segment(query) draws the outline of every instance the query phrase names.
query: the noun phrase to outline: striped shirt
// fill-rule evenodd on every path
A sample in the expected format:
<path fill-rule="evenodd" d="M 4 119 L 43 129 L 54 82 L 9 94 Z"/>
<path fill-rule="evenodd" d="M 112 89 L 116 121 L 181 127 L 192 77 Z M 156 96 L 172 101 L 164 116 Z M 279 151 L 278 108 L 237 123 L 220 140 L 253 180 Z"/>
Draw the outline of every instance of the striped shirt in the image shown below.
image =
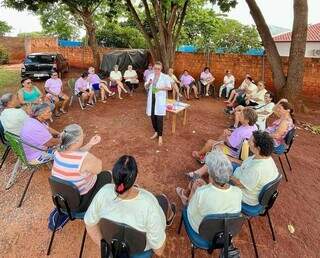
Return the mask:
<path fill-rule="evenodd" d="M 54 161 L 52 169 L 52 175 L 63 180 L 73 183 L 78 189 L 81 195 L 83 195 L 90 191 L 95 184 L 98 176 L 88 173 L 80 173 L 82 164 L 88 152 L 77 151 L 73 151 L 61 152 L 56 151 L 55 154 Z"/>

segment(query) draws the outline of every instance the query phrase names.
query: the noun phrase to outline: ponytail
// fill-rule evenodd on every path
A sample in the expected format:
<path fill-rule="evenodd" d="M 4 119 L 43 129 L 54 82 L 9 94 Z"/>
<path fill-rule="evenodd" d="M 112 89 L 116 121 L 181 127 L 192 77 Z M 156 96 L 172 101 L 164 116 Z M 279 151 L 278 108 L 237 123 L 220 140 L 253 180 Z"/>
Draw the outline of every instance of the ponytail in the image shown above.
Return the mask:
<path fill-rule="evenodd" d="M 58 151 L 62 152 L 66 150 L 74 143 L 78 140 L 81 135 L 82 131 L 82 129 L 79 125 L 75 124 L 71 124 L 71 125 L 66 126 L 63 130 L 60 136 L 61 140 L 60 144 L 58 148 Z"/>

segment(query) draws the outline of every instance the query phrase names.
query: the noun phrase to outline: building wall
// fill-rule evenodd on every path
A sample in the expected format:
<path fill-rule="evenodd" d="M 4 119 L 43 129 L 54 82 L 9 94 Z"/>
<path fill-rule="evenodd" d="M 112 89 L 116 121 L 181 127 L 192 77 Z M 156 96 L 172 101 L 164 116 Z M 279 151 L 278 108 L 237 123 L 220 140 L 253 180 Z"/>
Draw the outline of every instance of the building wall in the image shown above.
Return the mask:
<path fill-rule="evenodd" d="M 2 45 L 8 51 L 9 55 L 9 63 L 17 63 L 21 62 L 24 58 L 25 57 L 24 42 L 24 38 L 12 37 L 0 37 L 0 45 Z"/>
<path fill-rule="evenodd" d="M 306 57 L 315 58 L 320 58 L 320 42 L 307 42 L 306 45 L 306 50 L 305 55 Z M 277 42 L 276 45 L 279 52 L 280 56 L 289 56 L 290 48 L 290 42 Z"/>

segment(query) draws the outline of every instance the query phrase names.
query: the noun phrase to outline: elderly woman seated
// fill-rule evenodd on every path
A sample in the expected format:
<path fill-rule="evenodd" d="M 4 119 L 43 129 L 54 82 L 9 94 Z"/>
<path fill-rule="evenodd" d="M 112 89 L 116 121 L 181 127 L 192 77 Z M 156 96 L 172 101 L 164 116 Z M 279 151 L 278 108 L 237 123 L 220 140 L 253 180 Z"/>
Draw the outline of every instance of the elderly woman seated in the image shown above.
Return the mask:
<path fill-rule="evenodd" d="M 135 159 L 131 156 L 124 155 L 116 162 L 112 171 L 113 184 L 107 184 L 97 193 L 86 213 L 84 219 L 88 233 L 94 242 L 99 246 L 102 237 L 99 225 L 100 218 L 105 218 L 117 222 L 126 224 L 138 230 L 146 233 L 146 250 L 152 249 L 157 256 L 161 256 L 165 246 L 166 235 L 165 230 L 167 226 L 172 224 L 175 214 L 175 205 L 170 203 L 167 197 L 164 195 L 155 196 L 146 190 L 139 188 L 136 184 L 136 180 L 138 173 L 137 165 Z"/>
<path fill-rule="evenodd" d="M 61 134 L 61 141 L 57 151 L 54 153 L 54 161 L 52 169 L 52 175 L 63 180 L 73 183 L 78 189 L 80 193 L 80 202 L 79 211 L 86 211 L 96 193 L 106 184 L 112 181 L 110 172 L 106 171 L 102 171 L 102 161 L 94 155 L 90 153 L 91 148 L 100 143 L 101 137 L 97 135 L 93 136 L 88 143 L 84 145 L 84 134 L 82 128 L 76 124 L 71 124 L 64 128 Z"/>
<path fill-rule="evenodd" d="M 2 96 L 0 100 L 0 105 L 5 109 L 1 112 L 0 116 L 0 120 L 5 131 L 7 131 L 16 135 L 20 135 L 20 132 L 23 125 L 25 121 L 29 116 L 27 112 L 23 109 L 18 107 L 20 104 L 18 99 L 17 96 L 11 93 L 7 93 Z M 26 110 L 30 113 L 31 113 L 31 109 L 30 107 Z"/>
<path fill-rule="evenodd" d="M 213 83 L 215 79 L 211 73 L 209 67 L 205 67 L 203 71 L 201 72 L 200 77 L 200 82 L 202 87 L 205 87 L 205 96 L 209 96 L 209 90 L 211 85 L 213 88 Z"/>
<path fill-rule="evenodd" d="M 32 111 L 32 117 L 28 117 L 25 121 L 21 129 L 20 134 L 20 138 L 27 144 L 23 144 L 24 151 L 27 159 L 30 164 L 38 164 L 45 163 L 53 159 L 53 150 L 60 141 L 59 138 L 60 133 L 54 129 L 48 126 L 47 121 L 51 119 L 52 115 L 51 109 L 49 103 L 44 103 L 37 105 L 33 106 Z"/>
<path fill-rule="evenodd" d="M 229 184 L 230 177 L 232 173 L 232 167 L 231 163 L 226 156 L 221 151 L 216 149 L 209 153 L 206 157 L 206 166 L 209 176 L 209 181 L 208 185 L 202 178 L 196 178 L 189 183 L 188 189 L 185 190 L 179 187 L 176 190 L 184 205 L 188 204 L 187 211 L 188 219 L 194 231 L 198 232 L 199 225 L 205 216 L 213 214 L 233 213 L 237 213 L 241 212 L 241 206 L 242 194 L 241 190 L 237 187 Z"/>
<path fill-rule="evenodd" d="M 169 68 L 168 73 L 169 76 L 171 81 L 172 91 L 173 99 L 176 99 L 176 95 L 179 96 L 180 100 L 182 98 L 182 94 L 180 94 L 179 89 L 179 87 L 181 83 L 177 78 L 174 73 L 174 72 L 173 68 Z"/>
<path fill-rule="evenodd" d="M 239 112 L 239 119 L 241 126 L 232 131 L 229 129 L 224 130 L 224 134 L 219 138 L 221 139 L 217 141 L 213 140 L 208 140 L 204 146 L 198 151 L 193 151 L 192 156 L 198 160 L 203 163 L 205 155 L 207 152 L 211 151 L 214 146 L 219 146 L 225 154 L 238 159 L 242 144 L 245 139 L 249 139 L 251 136 L 253 131 L 257 130 L 257 126 L 255 124 L 257 120 L 257 114 L 253 109 L 249 108 L 244 108 L 240 114 Z"/>
<path fill-rule="evenodd" d="M 198 91 L 195 83 L 195 79 L 189 74 L 188 70 L 184 70 L 184 71 L 181 77 L 180 76 L 181 87 L 187 88 L 186 89 L 186 97 L 188 101 L 190 98 L 190 88 L 193 89 L 194 93 L 196 99 L 199 99 L 198 95 Z"/>
<path fill-rule="evenodd" d="M 32 104 L 38 104 L 42 103 L 42 96 L 43 96 L 41 92 L 37 87 L 32 85 L 32 82 L 30 78 L 23 78 L 21 81 L 22 88 L 18 91 L 18 97 L 21 105 Z"/>
<path fill-rule="evenodd" d="M 82 99 L 84 106 L 84 107 L 89 106 L 93 106 L 93 101 L 94 93 L 91 89 L 89 85 L 88 78 L 88 72 L 83 72 L 80 77 L 77 80 L 76 79 L 74 91 L 75 89 L 75 94 Z"/>
<path fill-rule="evenodd" d="M 274 141 L 274 152 L 278 154 L 280 154 L 284 152 L 286 148 L 285 139 L 286 136 L 289 131 L 294 128 L 295 121 L 293 113 L 293 109 L 292 104 L 288 103 L 286 99 L 282 99 L 279 102 L 275 107 L 274 110 L 275 115 L 280 118 L 278 119 L 272 123 L 272 125 L 267 128 L 266 131 L 269 132 Z"/>
<path fill-rule="evenodd" d="M 124 87 L 122 81 L 123 78 L 122 77 L 121 71 L 118 70 L 118 65 L 115 65 L 113 71 L 111 71 L 110 76 L 111 87 L 116 87 L 118 92 L 119 99 L 124 99 L 121 96 L 122 91 L 126 93 L 128 93 L 126 89 Z"/>
<path fill-rule="evenodd" d="M 133 69 L 132 65 L 128 65 L 128 69 L 125 71 L 124 76 L 125 82 L 128 88 L 129 88 L 130 94 L 132 97 L 134 89 L 138 88 L 139 84 L 138 76 L 136 71 Z"/>
<path fill-rule="evenodd" d="M 219 97 L 220 99 L 225 88 L 226 91 L 226 98 L 228 98 L 231 90 L 234 89 L 235 81 L 235 79 L 230 70 L 227 70 L 223 80 L 223 85 L 220 87 L 219 92 Z"/>

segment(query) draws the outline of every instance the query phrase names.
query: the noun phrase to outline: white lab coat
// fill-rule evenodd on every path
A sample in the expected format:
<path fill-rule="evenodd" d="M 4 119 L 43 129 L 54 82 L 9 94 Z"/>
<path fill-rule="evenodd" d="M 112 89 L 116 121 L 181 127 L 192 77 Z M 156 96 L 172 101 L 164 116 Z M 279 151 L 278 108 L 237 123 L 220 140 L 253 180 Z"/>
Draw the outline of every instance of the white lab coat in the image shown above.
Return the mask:
<path fill-rule="evenodd" d="M 155 115 L 160 116 L 165 116 L 166 114 L 166 107 L 167 91 L 165 90 L 159 90 L 155 95 Z M 161 89 L 166 87 L 171 88 L 171 83 L 170 78 L 167 74 L 161 73 L 155 88 Z M 146 113 L 149 116 L 151 116 L 152 102 L 152 86 L 150 85 L 148 93 L 148 95 Z M 148 84 L 149 81 L 154 79 L 154 73 L 148 77 L 146 83 L 144 84 Z"/>

